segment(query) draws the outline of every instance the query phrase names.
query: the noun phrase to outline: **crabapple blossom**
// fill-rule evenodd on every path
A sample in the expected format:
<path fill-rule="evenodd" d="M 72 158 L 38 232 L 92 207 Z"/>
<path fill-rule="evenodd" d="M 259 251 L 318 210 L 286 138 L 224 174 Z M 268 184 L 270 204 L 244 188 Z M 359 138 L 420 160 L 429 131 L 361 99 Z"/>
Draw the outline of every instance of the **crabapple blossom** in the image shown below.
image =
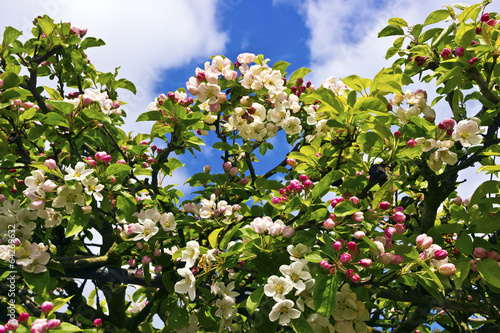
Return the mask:
<path fill-rule="evenodd" d="M 299 310 L 293 308 L 294 302 L 288 299 L 284 299 L 278 301 L 273 307 L 270 313 L 269 312 L 269 317 L 270 321 L 275 321 L 279 319 L 279 324 L 284 325 L 289 324 L 291 319 L 295 319 L 300 317 L 301 313 Z"/>

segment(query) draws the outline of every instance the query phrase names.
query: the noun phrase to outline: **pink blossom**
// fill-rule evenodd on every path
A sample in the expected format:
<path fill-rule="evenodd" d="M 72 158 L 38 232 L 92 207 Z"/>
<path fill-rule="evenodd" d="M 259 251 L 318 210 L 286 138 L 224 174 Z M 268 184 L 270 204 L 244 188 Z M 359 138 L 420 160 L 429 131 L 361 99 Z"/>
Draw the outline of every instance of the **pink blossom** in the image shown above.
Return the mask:
<path fill-rule="evenodd" d="M 384 201 L 380 203 L 379 206 L 380 209 L 385 210 L 389 209 L 391 206 L 391 205 L 388 201 Z"/>
<path fill-rule="evenodd" d="M 392 227 L 387 227 L 389 228 L 386 228 L 384 232 L 385 232 L 385 234 L 389 239 L 392 238 L 393 234 L 396 233 L 396 228 Z"/>
<path fill-rule="evenodd" d="M 447 48 L 445 48 L 441 53 L 441 57 L 446 60 L 447 59 L 451 56 L 452 52 L 451 49 Z"/>
<path fill-rule="evenodd" d="M 24 322 L 28 320 L 29 318 L 29 314 L 24 312 L 20 314 L 18 318 L 19 323 L 20 322 Z"/>
<path fill-rule="evenodd" d="M 487 250 L 481 247 L 475 247 L 473 253 L 474 258 L 478 259 L 483 258 L 485 258 L 487 256 L 488 252 Z"/>
<path fill-rule="evenodd" d="M 93 321 L 95 322 L 93 322 L 96 327 L 100 327 L 102 324 L 102 319 L 100 318 L 98 318 Z"/>
<path fill-rule="evenodd" d="M 56 169 L 57 168 L 57 164 L 56 164 L 55 160 L 51 159 L 47 159 L 46 161 L 45 159 L 44 165 L 50 170 Z"/>
<path fill-rule="evenodd" d="M 394 253 L 390 252 L 386 252 L 386 253 L 381 254 L 379 259 L 382 264 L 386 265 L 390 263 L 391 263 L 394 258 Z"/>
<path fill-rule="evenodd" d="M 396 233 L 401 235 L 405 233 L 406 230 L 404 225 L 399 223 L 395 225 L 394 226 L 396 230 Z"/>
<path fill-rule="evenodd" d="M 223 164 L 223 170 L 227 172 L 229 172 L 229 171 L 232 167 L 232 166 L 231 162 L 226 162 L 224 163 Z"/>
<path fill-rule="evenodd" d="M 404 213 L 400 211 L 396 211 L 393 216 L 394 221 L 397 223 L 404 223 L 406 219 L 406 217 Z"/>
<path fill-rule="evenodd" d="M 356 242 L 350 241 L 352 242 L 348 242 L 347 246 L 350 252 L 351 251 L 355 251 L 357 249 L 357 245 Z"/>
<path fill-rule="evenodd" d="M 47 323 L 47 329 L 55 329 L 59 327 L 61 323 L 61 320 L 57 319 L 49 319 Z"/>
<path fill-rule="evenodd" d="M 331 219 L 330 218 L 326 220 L 323 224 L 323 226 L 324 228 L 329 230 L 334 228 L 335 226 L 335 222 Z"/>
<path fill-rule="evenodd" d="M 433 238 L 428 236 L 425 234 L 421 234 L 417 236 L 416 241 L 416 245 L 422 250 L 428 249 L 432 244 L 433 242 Z"/>
<path fill-rule="evenodd" d="M 354 234 L 354 238 L 356 239 L 360 239 L 364 238 L 365 234 L 366 233 L 360 230 L 356 231 Z"/>
<path fill-rule="evenodd" d="M 294 159 L 288 158 L 286 161 L 287 165 L 293 167 L 295 167 L 297 165 L 297 161 Z"/>
<path fill-rule="evenodd" d="M 282 232 L 283 232 L 283 236 L 284 238 L 288 238 L 292 237 L 295 233 L 295 229 L 293 227 L 289 226 L 285 226 L 285 227 Z"/>
<path fill-rule="evenodd" d="M 42 333 L 46 332 L 47 328 L 47 319 L 36 319 L 32 324 L 30 332 L 33 333 Z"/>
<path fill-rule="evenodd" d="M 354 205 L 358 205 L 360 201 L 360 199 L 358 197 L 354 196 L 352 197 L 349 198 L 349 199 Z"/>
<path fill-rule="evenodd" d="M 442 260 L 448 257 L 448 252 L 445 250 L 441 249 L 434 252 L 434 258 L 437 260 Z"/>
<path fill-rule="evenodd" d="M 465 51 L 463 47 L 457 47 L 455 50 L 455 55 L 458 57 L 463 57 L 465 53 Z"/>
<path fill-rule="evenodd" d="M 362 222 L 364 219 L 364 217 L 363 212 L 359 212 L 361 211 L 354 213 L 353 218 L 354 221 L 358 223 Z"/>
<path fill-rule="evenodd" d="M 371 259 L 367 258 L 363 259 L 361 259 L 360 262 L 361 265 L 366 268 L 370 267 L 373 263 L 373 261 Z"/>
<path fill-rule="evenodd" d="M 142 259 L 142 264 L 145 265 L 151 263 L 151 258 L 147 256 L 144 256 Z"/>
<path fill-rule="evenodd" d="M 41 311 L 45 314 L 46 314 L 52 311 L 53 307 L 54 307 L 53 303 L 49 301 L 45 301 L 41 306 Z"/>
<path fill-rule="evenodd" d="M 351 261 L 351 254 L 350 254 L 346 252 L 345 252 L 341 254 L 340 259 L 341 263 L 345 264 Z"/>
<path fill-rule="evenodd" d="M 340 251 L 342 247 L 342 242 L 338 241 L 335 241 L 333 245 L 333 249 L 336 251 Z"/>
<path fill-rule="evenodd" d="M 19 323 L 17 319 L 9 319 L 7 323 L 5 325 L 5 329 L 8 331 L 16 331 L 18 329 L 19 325 Z"/>
<path fill-rule="evenodd" d="M 404 257 L 401 255 L 394 255 L 394 256 L 392 260 L 392 264 L 397 265 L 399 265 L 404 262 Z"/>
<path fill-rule="evenodd" d="M 438 270 L 439 270 L 439 273 L 446 276 L 451 276 L 455 274 L 456 270 L 456 268 L 454 264 L 450 263 L 446 263 L 446 264 L 441 265 Z"/>

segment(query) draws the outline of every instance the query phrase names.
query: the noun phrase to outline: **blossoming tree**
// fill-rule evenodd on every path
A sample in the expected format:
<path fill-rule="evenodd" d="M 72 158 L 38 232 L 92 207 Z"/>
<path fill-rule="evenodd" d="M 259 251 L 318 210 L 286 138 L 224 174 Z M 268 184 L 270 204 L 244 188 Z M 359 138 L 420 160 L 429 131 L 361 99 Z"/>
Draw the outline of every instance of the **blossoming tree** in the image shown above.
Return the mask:
<path fill-rule="evenodd" d="M 386 57 L 397 59 L 371 79 L 352 75 L 339 80 L 332 77 L 316 87 L 303 79 L 311 71 L 302 67 L 289 76 L 286 63 L 246 53 L 233 60 L 216 55 L 189 78 L 186 88 L 160 95 L 136 121 L 155 121 L 150 133 L 133 136 L 120 130 L 125 112 L 116 92 L 121 88 L 136 92 L 133 84 L 114 73 L 99 72 L 87 59 L 85 49 L 104 45 L 102 40 L 86 36 L 86 30 L 44 17 L 35 18 L 31 38 L 21 42 L 18 29 L 6 27 L 0 49 L 0 193 L 0 308 L 0 332 L 211 332 L 215 331 L 298 332 L 429 332 L 438 326 L 452 332 L 493 332 L 500 326 L 499 182 L 493 178 L 500 170 L 494 158 L 499 154 L 499 126 L 500 42 L 497 17 L 484 4 L 456 5 L 432 12 L 422 24 L 410 25 L 401 18 L 393 18 L 378 36 L 397 36 Z M 189 153 L 196 157 L 201 145 L 209 144 L 220 154 L 223 173 L 214 173 L 208 165 L 186 181 L 197 191 L 186 198 L 172 186 L 163 186 L 161 181 L 183 166 L 174 156 Z M 458 173 L 475 165 L 493 177 L 479 185 L 470 198 L 457 197 Z M 274 148 L 269 139 L 277 135 L 285 136 L 290 148 L 279 161 L 259 167 L 261 156 Z M 435 83 L 437 96 L 432 100 L 424 89 L 408 90 L 407 84 Z M 434 107 L 450 114 L 437 123 Z M 449 26 L 444 28 L 434 25 L 443 21 Z"/>

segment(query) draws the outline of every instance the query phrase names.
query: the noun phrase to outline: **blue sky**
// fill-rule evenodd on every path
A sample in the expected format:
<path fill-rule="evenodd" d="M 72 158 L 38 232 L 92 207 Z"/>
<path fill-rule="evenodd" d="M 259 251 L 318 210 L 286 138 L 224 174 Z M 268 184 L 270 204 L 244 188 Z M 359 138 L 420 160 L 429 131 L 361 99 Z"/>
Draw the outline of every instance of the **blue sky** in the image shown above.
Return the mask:
<path fill-rule="evenodd" d="M 3 26 L 10 25 L 27 32 L 30 28 L 32 19 L 38 15 L 47 14 L 56 20 L 68 21 L 77 26 L 88 28 L 88 35 L 102 38 L 108 45 L 88 51 L 89 57 L 98 70 L 113 71 L 116 66 L 120 66 L 120 74 L 135 83 L 138 90 L 138 95 L 122 94 L 121 99 L 129 104 L 124 108 L 129 115 L 124 130 L 148 133 L 152 124 L 146 122 L 137 124 L 135 119 L 158 94 L 185 87 L 185 83 L 197 67 L 202 67 L 211 55 L 222 54 L 234 60 L 240 52 L 262 53 L 274 63 L 279 60 L 291 62 L 290 71 L 306 66 L 314 71 L 305 78 L 319 86 L 323 80 L 332 75 L 340 78 L 353 74 L 371 78 L 382 68 L 391 65 L 385 59 L 385 52 L 392 44 L 393 38 L 376 39 L 376 35 L 387 23 L 390 17 L 402 17 L 410 24 L 422 23 L 430 12 L 453 2 L 449 0 L 257 0 L 252 1 L 236 0 L 171 0 L 138 2 L 130 0 L 88 0 L 83 3 L 69 0 L 24 0 L 9 2 L 3 6 L 0 17 Z M 174 183 L 183 183 L 190 173 L 200 171 L 189 167 L 176 173 Z M 500 11 L 500 3 L 496 1 L 489 6 L 490 11 Z M 425 87 L 431 96 L 434 89 L 432 84 Z M 213 160 L 213 155 L 205 153 L 207 160 Z M 461 0 L 469 5 L 477 1 Z M 203 167 L 203 159 L 194 164 Z M 444 117 L 444 113 L 437 111 L 439 115 Z"/>

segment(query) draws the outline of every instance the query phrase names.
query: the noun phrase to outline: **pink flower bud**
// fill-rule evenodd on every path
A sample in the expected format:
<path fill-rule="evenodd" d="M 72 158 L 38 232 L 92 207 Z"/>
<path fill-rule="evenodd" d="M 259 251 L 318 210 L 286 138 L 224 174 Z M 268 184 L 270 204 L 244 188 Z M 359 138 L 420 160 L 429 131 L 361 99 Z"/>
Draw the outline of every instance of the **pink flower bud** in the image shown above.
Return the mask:
<path fill-rule="evenodd" d="M 227 172 L 232 168 L 232 166 L 231 162 L 226 162 L 224 163 L 223 164 L 223 170 Z"/>
<path fill-rule="evenodd" d="M 388 201 L 384 201 L 379 204 L 379 208 L 382 210 L 386 210 L 390 208 L 391 206 L 391 205 Z"/>
<path fill-rule="evenodd" d="M 154 272 L 155 274 L 159 274 L 162 270 L 162 266 L 160 265 L 159 265 L 155 267 Z"/>
<path fill-rule="evenodd" d="M 416 241 L 416 245 L 422 250 L 424 250 L 428 248 L 432 245 L 433 241 L 433 238 L 428 236 L 425 234 L 421 234 L 417 236 Z"/>
<path fill-rule="evenodd" d="M 283 233 L 283 237 L 287 239 L 292 237 L 295 233 L 295 229 L 293 227 L 289 226 L 285 226 L 285 227 L 282 232 Z"/>
<path fill-rule="evenodd" d="M 24 312 L 20 314 L 18 318 L 19 323 L 20 322 L 24 322 L 28 320 L 29 318 L 29 314 Z"/>
<path fill-rule="evenodd" d="M 115 163 L 120 164 L 126 165 L 127 164 L 125 160 L 123 159 L 121 159 L 119 160 Z"/>
<path fill-rule="evenodd" d="M 487 257 L 496 261 L 499 261 L 500 259 L 500 253 L 499 255 L 496 251 L 492 251 L 487 254 Z"/>
<path fill-rule="evenodd" d="M 441 265 L 438 270 L 439 270 L 439 273 L 446 276 L 451 276 L 455 274 L 456 270 L 456 268 L 454 264 L 450 263 L 446 263 L 446 264 Z"/>
<path fill-rule="evenodd" d="M 84 206 L 82 208 L 83 214 L 90 214 L 92 211 L 92 207 L 89 205 Z"/>
<path fill-rule="evenodd" d="M 45 159 L 44 165 L 50 170 L 56 169 L 57 168 L 57 164 L 56 164 L 55 160 L 51 159 L 47 159 L 46 161 Z"/>
<path fill-rule="evenodd" d="M 134 259 L 130 259 L 129 258 L 128 263 L 130 267 L 134 267 L 136 265 L 136 261 Z"/>
<path fill-rule="evenodd" d="M 465 51 L 463 47 L 457 47 L 455 50 L 455 55 L 458 57 L 463 57 L 465 53 Z"/>
<path fill-rule="evenodd" d="M 245 177 L 241 179 L 238 183 L 242 185 L 247 185 L 249 182 L 249 178 L 247 177 Z"/>
<path fill-rule="evenodd" d="M 452 50 L 448 48 L 445 48 L 441 53 L 441 57 L 446 60 L 447 59 L 452 55 Z"/>
<path fill-rule="evenodd" d="M 392 261 L 394 258 L 394 253 L 390 252 L 386 252 L 386 253 L 381 254 L 379 259 L 382 264 L 386 265 L 390 263 L 392 263 Z"/>
<path fill-rule="evenodd" d="M 143 244 L 139 241 L 137 242 L 136 243 L 136 247 L 140 250 L 144 249 L 143 248 Z"/>
<path fill-rule="evenodd" d="M 364 217 L 363 212 L 355 212 L 353 216 L 353 220 L 358 223 L 362 222 L 364 219 Z"/>
<path fill-rule="evenodd" d="M 365 235 L 365 232 L 364 232 L 360 230 L 356 231 L 354 234 L 354 238 L 360 240 L 358 239 L 363 239 Z"/>
<path fill-rule="evenodd" d="M 490 20 L 489 13 L 484 13 L 481 17 L 480 21 L 483 22 L 488 22 Z"/>
<path fill-rule="evenodd" d="M 297 165 L 297 161 L 294 159 L 288 158 L 286 161 L 287 165 L 291 167 L 295 167 Z"/>
<path fill-rule="evenodd" d="M 398 224 L 394 225 L 395 230 L 396 228 L 396 233 L 401 235 L 405 233 L 406 230 L 404 225 L 402 224 Z"/>
<path fill-rule="evenodd" d="M 100 318 L 98 318 L 93 321 L 95 322 L 93 322 L 96 327 L 100 327 L 102 324 L 102 319 Z"/>
<path fill-rule="evenodd" d="M 301 174 L 299 178 L 302 183 L 304 183 L 307 179 L 308 181 L 309 177 L 303 174 Z"/>
<path fill-rule="evenodd" d="M 360 262 L 361 265 L 366 268 L 370 267 L 373 263 L 371 259 L 367 258 L 363 259 L 361 259 Z"/>
<path fill-rule="evenodd" d="M 145 255 L 142 259 L 142 264 L 145 265 L 151 263 L 151 261 L 152 261 L 150 257 L 146 256 Z"/>
<path fill-rule="evenodd" d="M 239 170 L 237 167 L 233 167 L 229 170 L 229 174 L 232 176 L 236 176 L 238 174 Z"/>
<path fill-rule="evenodd" d="M 473 57 L 467 62 L 471 65 L 472 65 L 478 61 L 478 58 L 477 57 Z"/>
<path fill-rule="evenodd" d="M 273 197 L 271 200 L 272 204 L 277 205 L 281 203 L 281 198 L 277 197 Z"/>
<path fill-rule="evenodd" d="M 326 260 L 321 260 L 319 263 L 320 267 L 322 267 L 322 268 L 326 265 L 324 264 L 328 264 L 328 261 Z"/>
<path fill-rule="evenodd" d="M 57 319 L 49 319 L 47 323 L 47 329 L 55 329 L 59 327 L 61 323 L 61 320 Z"/>
<path fill-rule="evenodd" d="M 394 134 L 395 139 L 396 138 L 400 138 L 402 135 L 400 131 L 395 131 Z"/>
<path fill-rule="evenodd" d="M 350 252 L 351 251 L 355 251 L 357 248 L 357 244 L 353 241 L 349 241 L 351 242 L 348 242 L 347 246 Z"/>
<path fill-rule="evenodd" d="M 343 254 L 342 252 L 340 259 L 341 263 L 345 264 L 351 261 L 351 254 L 350 254 L 346 252 L 344 252 Z"/>
<path fill-rule="evenodd" d="M 399 265 L 404 262 L 404 257 L 401 255 L 394 255 L 392 262 L 392 264 L 397 265 Z"/>
<path fill-rule="evenodd" d="M 417 146 L 418 143 L 413 139 L 411 139 L 407 141 L 407 146 L 408 148 L 412 148 L 416 146 Z"/>
<path fill-rule="evenodd" d="M 330 218 L 326 220 L 323 224 L 323 226 L 324 228 L 329 230 L 334 228 L 335 226 L 335 222 L 331 219 Z"/>
<path fill-rule="evenodd" d="M 49 301 L 45 301 L 41 306 L 41 309 L 42 313 L 46 314 L 52 311 L 53 307 L 54 307 L 53 303 Z"/>
<path fill-rule="evenodd" d="M 394 221 L 397 223 L 401 224 L 405 222 L 406 218 L 405 214 L 404 213 L 400 211 L 396 211 L 393 216 Z"/>
<path fill-rule="evenodd" d="M 483 258 L 485 258 L 487 256 L 488 252 L 487 250 L 481 247 L 475 247 L 473 253 L 474 258 L 478 259 Z"/>
<path fill-rule="evenodd" d="M 304 180 L 304 187 L 307 189 L 311 188 L 313 186 L 313 182 L 309 179 L 308 178 L 305 182 Z"/>
<path fill-rule="evenodd" d="M 360 199 L 358 197 L 354 196 L 352 197 L 349 198 L 349 199 L 354 205 L 358 205 L 360 201 Z"/>
<path fill-rule="evenodd" d="M 434 252 L 434 259 L 438 260 L 442 260 L 448 257 L 448 252 L 445 250 L 441 249 Z"/>
<path fill-rule="evenodd" d="M 351 279 L 354 283 L 358 283 L 360 280 L 361 279 L 359 274 L 358 273 L 354 273 L 351 278 Z"/>
<path fill-rule="evenodd" d="M 340 251 L 342 247 L 342 242 L 338 241 L 335 241 L 333 245 L 333 249 L 336 251 Z"/>
<path fill-rule="evenodd" d="M 146 140 L 142 140 L 144 141 L 141 141 L 140 145 L 149 145 L 149 142 Z"/>
<path fill-rule="evenodd" d="M 394 233 L 396 233 L 396 228 L 394 227 L 389 227 L 385 229 L 384 232 L 387 237 L 387 238 L 391 239 Z"/>

